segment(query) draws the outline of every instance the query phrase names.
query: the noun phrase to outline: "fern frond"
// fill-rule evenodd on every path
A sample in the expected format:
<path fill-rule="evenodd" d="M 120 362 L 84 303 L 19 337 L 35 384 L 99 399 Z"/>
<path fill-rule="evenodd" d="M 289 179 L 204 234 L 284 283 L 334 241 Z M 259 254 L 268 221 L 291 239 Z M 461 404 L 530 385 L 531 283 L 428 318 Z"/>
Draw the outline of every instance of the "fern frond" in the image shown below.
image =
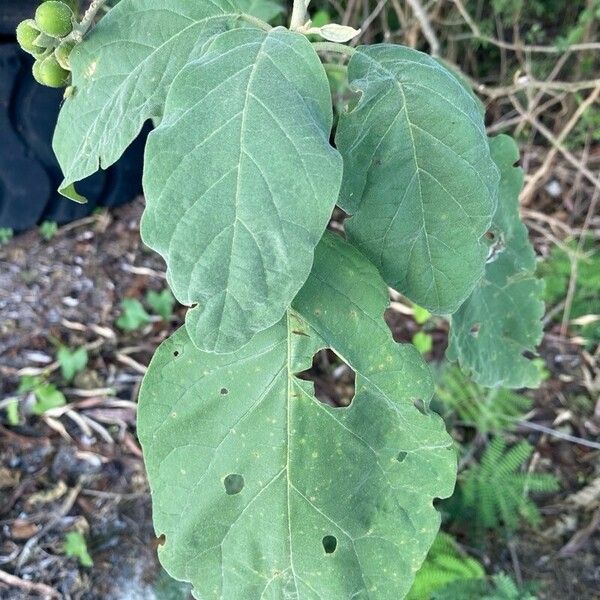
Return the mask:
<path fill-rule="evenodd" d="M 531 595 L 527 590 L 520 590 L 514 581 L 508 575 L 501 573 L 492 577 L 491 583 L 484 580 L 460 580 L 454 581 L 441 588 L 433 593 L 430 600 L 536 600 L 535 596 Z"/>
<path fill-rule="evenodd" d="M 417 572 L 414 584 L 406 600 L 430 600 L 436 590 L 445 587 L 448 583 L 459 580 L 483 580 L 485 573 L 483 567 L 477 560 L 460 554 L 452 537 L 444 533 L 439 533 L 421 569 Z"/>
<path fill-rule="evenodd" d="M 448 367 L 441 372 L 436 391 L 437 397 L 448 410 L 455 412 L 459 419 L 465 424 L 473 427 L 483 434 L 499 432 L 510 428 L 518 421 L 524 417 L 531 407 L 532 403 L 531 399 L 507 389 L 496 389 L 488 390 L 470 381 L 458 367 Z"/>
<path fill-rule="evenodd" d="M 458 518 L 468 522 L 473 533 L 479 538 L 482 529 L 498 529 L 502 524 L 507 531 L 517 530 L 521 519 L 533 524 L 539 523 L 540 516 L 535 503 L 528 497 L 531 492 L 553 492 L 559 487 L 556 479 L 552 474 L 522 473 L 523 467 L 533 452 L 533 447 L 524 440 L 508 449 L 505 440 L 500 437 L 493 438 L 481 457 L 479 464 L 474 464 L 463 473 L 459 484 L 461 504 L 458 513 Z"/>

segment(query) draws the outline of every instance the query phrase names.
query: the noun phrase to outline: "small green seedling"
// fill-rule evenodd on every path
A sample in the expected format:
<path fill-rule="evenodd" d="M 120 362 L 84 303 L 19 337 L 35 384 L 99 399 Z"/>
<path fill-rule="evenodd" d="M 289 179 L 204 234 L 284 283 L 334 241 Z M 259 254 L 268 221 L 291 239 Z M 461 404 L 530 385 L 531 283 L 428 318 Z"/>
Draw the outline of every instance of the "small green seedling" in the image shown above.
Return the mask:
<path fill-rule="evenodd" d="M 32 392 L 37 400 L 32 409 L 32 413 L 38 416 L 42 415 L 51 409 L 60 407 L 66 405 L 66 398 L 62 392 L 53 384 L 46 381 L 41 377 L 26 376 L 21 379 L 18 391 L 20 393 Z"/>
<path fill-rule="evenodd" d="M 433 346 L 433 337 L 429 334 L 423 331 L 418 331 L 412 338 L 412 344 L 418 349 L 421 354 L 427 354 L 432 350 Z"/>
<path fill-rule="evenodd" d="M 122 313 L 117 320 L 117 327 L 124 331 L 134 331 L 140 329 L 149 323 L 151 319 L 147 312 L 140 301 L 134 298 L 126 298 L 121 303 Z"/>
<path fill-rule="evenodd" d="M 60 365 L 62 376 L 66 382 L 71 382 L 75 376 L 77 374 L 86 368 L 88 361 L 88 354 L 86 349 L 82 347 L 72 350 L 65 346 L 59 348 L 57 355 L 57 359 Z"/>
<path fill-rule="evenodd" d="M 0 246 L 7 244 L 13 238 L 14 234 L 13 230 L 10 228 L 0 228 Z"/>
<path fill-rule="evenodd" d="M 432 315 L 428 310 L 413 303 L 413 317 L 418 325 L 422 325 L 431 319 Z"/>
<path fill-rule="evenodd" d="M 152 310 L 166 321 L 170 320 L 173 315 L 173 313 L 176 301 L 173 295 L 169 289 L 166 289 L 159 293 L 150 289 L 146 296 L 146 301 Z"/>
<path fill-rule="evenodd" d="M 65 538 L 65 542 L 63 548 L 67 557 L 77 558 L 81 566 L 88 567 L 92 567 L 94 563 L 92 558 L 89 553 L 85 537 L 78 531 L 68 532 Z"/>
<path fill-rule="evenodd" d="M 52 240 L 58 231 L 58 227 L 57 223 L 50 221 L 44 221 L 39 228 L 39 232 L 41 236 L 44 240 L 48 241 Z"/>
<path fill-rule="evenodd" d="M 7 421 L 9 425 L 14 427 L 20 425 L 19 403 L 17 399 L 12 399 L 8 401 L 5 407 Z"/>

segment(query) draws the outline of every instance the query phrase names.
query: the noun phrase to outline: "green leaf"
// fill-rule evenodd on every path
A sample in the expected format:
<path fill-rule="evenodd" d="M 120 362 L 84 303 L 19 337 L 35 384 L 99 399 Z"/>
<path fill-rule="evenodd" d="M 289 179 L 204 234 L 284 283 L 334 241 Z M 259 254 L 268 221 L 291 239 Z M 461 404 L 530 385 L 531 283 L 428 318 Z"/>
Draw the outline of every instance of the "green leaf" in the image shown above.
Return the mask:
<path fill-rule="evenodd" d="M 45 383 L 35 388 L 34 392 L 36 399 L 36 403 L 32 408 L 32 413 L 39 416 L 54 408 L 65 406 L 67 402 L 63 393 L 53 384 L 49 383 Z"/>
<path fill-rule="evenodd" d="M 65 102 L 58 120 L 53 146 L 64 174 L 61 190 L 68 196 L 81 202 L 83 198 L 76 193 L 73 184 L 96 172 L 100 168 L 106 169 L 117 161 L 124 151 L 137 136 L 146 120 L 161 120 L 166 96 L 173 80 L 185 64 L 197 57 L 206 41 L 213 35 L 239 22 L 240 9 L 228 0 L 193 1 L 180 0 L 121 0 L 86 37 L 85 42 L 76 46 L 70 57 L 75 94 Z"/>
<path fill-rule="evenodd" d="M 62 376 L 68 382 L 72 381 L 76 374 L 82 371 L 86 368 L 88 361 L 88 357 L 87 350 L 83 347 L 72 350 L 67 347 L 63 346 L 57 351 L 57 359 L 60 365 Z"/>
<path fill-rule="evenodd" d="M 358 251 L 340 239 L 327 234 L 317 248 L 313 272 L 282 321 L 254 337 L 245 347 L 227 356 L 197 350 L 183 327 L 160 346 L 152 361 L 141 390 L 138 427 L 152 489 L 155 530 L 166 538 L 159 550 L 162 563 L 174 578 L 193 582 L 197 596 L 206 599 L 290 598 L 339 600 L 370 598 L 397 600 L 405 595 L 437 532 L 440 520 L 431 500 L 451 494 L 456 471 L 456 458 L 441 418 L 426 409 L 433 390 L 429 369 L 413 346 L 395 344 L 382 315 L 388 303 L 387 288 L 374 268 Z M 356 394 L 349 408 L 331 408 L 314 398 L 313 384 L 295 376 L 309 367 L 316 351 L 330 347 L 356 371 Z"/>
<path fill-rule="evenodd" d="M 15 427 L 20 424 L 19 403 L 17 399 L 10 399 L 6 405 L 5 404 L 6 418 L 9 425 Z"/>
<path fill-rule="evenodd" d="M 88 567 L 92 567 L 94 563 L 88 551 L 85 537 L 79 532 L 74 531 L 66 534 L 64 546 L 64 551 L 67 556 L 77 558 L 82 566 Z"/>
<path fill-rule="evenodd" d="M 514 388 L 538 386 L 541 373 L 536 363 L 522 355 L 526 351 L 533 351 L 541 339 L 543 330 L 541 320 L 544 311 L 543 296 L 543 283 L 534 276 L 536 264 L 535 253 L 528 239 L 528 231 L 519 218 L 519 195 L 523 181 L 522 169 L 513 166 L 519 157 L 518 148 L 510 137 L 502 135 L 489 140 L 492 154 L 501 172 L 499 202 L 491 230 L 494 237 L 490 247 L 490 254 L 483 278 L 463 306 L 453 315 L 448 355 L 451 360 L 457 360 L 475 381 L 487 387 L 500 386 Z"/>
<path fill-rule="evenodd" d="M 200 59 L 190 63 L 175 80 L 168 98 L 162 123 L 148 138 L 144 184 L 147 203 L 141 229 L 144 242 L 166 259 L 170 287 L 181 304 L 197 306 L 187 312 L 186 325 L 189 335 L 199 349 L 224 353 L 238 349 L 257 333 L 277 323 L 310 273 L 314 250 L 325 229 L 338 196 L 342 172 L 341 156 L 328 144 L 332 121 L 331 98 L 326 74 L 313 47 L 303 35 L 279 28 L 268 33 L 252 28 L 232 30 L 214 38 Z"/>
<path fill-rule="evenodd" d="M 431 318 L 431 314 L 428 310 L 421 307 L 413 303 L 413 317 L 416 323 L 422 325 L 426 323 Z"/>
<path fill-rule="evenodd" d="M 117 319 L 116 323 L 119 328 L 125 331 L 134 331 L 141 328 L 150 322 L 150 317 L 139 300 L 132 298 L 126 298 L 121 302 L 122 312 L 121 316 Z"/>
<path fill-rule="evenodd" d="M 336 137 L 337 146 L 344 159 L 344 176 L 340 204 L 353 217 L 345 223 L 348 239 L 366 254 L 378 267 L 387 283 L 420 305 L 437 314 L 453 313 L 462 304 L 483 274 L 487 248 L 483 237 L 489 226 L 496 206 L 498 172 L 490 156 L 483 119 L 476 100 L 451 73 L 429 56 L 405 47 L 382 44 L 360 48 L 351 58 L 348 68 L 349 82 L 361 98 L 340 119 Z"/>
<path fill-rule="evenodd" d="M 270 22 L 285 11 L 279 2 L 272 0 L 234 0 L 234 2 L 242 12 L 252 15 L 266 22 Z"/>
<path fill-rule="evenodd" d="M 37 376 L 25 375 L 20 380 L 18 388 L 18 393 L 24 393 L 32 391 L 38 386 L 43 385 L 44 381 L 41 377 Z"/>
<path fill-rule="evenodd" d="M 425 354 L 431 351 L 433 347 L 433 339 L 431 335 L 422 331 L 418 331 L 420 332 L 415 333 L 411 340 L 413 344 L 421 354 Z"/>
<path fill-rule="evenodd" d="M 165 289 L 159 293 L 153 290 L 149 291 L 146 296 L 146 300 L 148 304 L 155 313 L 161 316 L 164 320 L 168 320 L 173 316 L 173 312 L 176 301 L 169 289 Z"/>
<path fill-rule="evenodd" d="M 52 240 L 58 231 L 58 227 L 57 223 L 49 221 L 44 221 L 39 228 L 39 232 L 41 236 L 44 240 L 48 241 Z"/>

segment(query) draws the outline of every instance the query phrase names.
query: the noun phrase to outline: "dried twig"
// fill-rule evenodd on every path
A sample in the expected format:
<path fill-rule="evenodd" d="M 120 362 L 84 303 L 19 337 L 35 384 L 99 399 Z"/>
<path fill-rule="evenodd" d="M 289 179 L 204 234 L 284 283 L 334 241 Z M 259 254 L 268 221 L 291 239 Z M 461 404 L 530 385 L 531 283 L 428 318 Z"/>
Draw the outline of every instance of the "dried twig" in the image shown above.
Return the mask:
<path fill-rule="evenodd" d="M 587 43 L 572 44 L 564 48 L 556 46 L 514 44 L 488 36 L 482 33 L 477 24 L 470 15 L 461 0 L 452 0 L 471 31 L 471 36 L 501 48 L 521 53 L 561 54 L 567 51 L 571 52 L 586 51 L 596 51 L 600 50 L 600 43 L 593 42 Z"/>
<path fill-rule="evenodd" d="M 420 25 L 424 36 L 429 44 L 432 56 L 437 57 L 440 53 L 440 43 L 430 21 L 426 11 L 420 1 L 421 0 L 407 0 L 407 1 Z"/>
<path fill-rule="evenodd" d="M 33 594 L 47 598 L 62 598 L 62 595 L 58 591 L 43 583 L 36 583 L 25 580 L 0 570 L 0 582 L 17 589 L 25 591 L 29 594 Z"/>

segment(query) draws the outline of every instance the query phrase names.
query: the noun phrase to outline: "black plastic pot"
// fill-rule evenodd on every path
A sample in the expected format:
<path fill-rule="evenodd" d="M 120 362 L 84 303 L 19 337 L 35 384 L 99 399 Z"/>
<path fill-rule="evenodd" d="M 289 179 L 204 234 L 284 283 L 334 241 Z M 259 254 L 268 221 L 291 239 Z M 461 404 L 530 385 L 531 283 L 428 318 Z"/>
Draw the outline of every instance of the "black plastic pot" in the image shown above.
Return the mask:
<path fill-rule="evenodd" d="M 0 9 L 0 34 L 12 36 L 18 23 L 24 19 L 31 18 L 40 2 L 39 0 L 2 0 L 2 5 Z"/>
<path fill-rule="evenodd" d="M 52 137 L 64 91 L 50 89 L 37 84 L 31 74 L 32 59 L 14 43 L 14 30 L 19 21 L 32 16 L 39 2 L 35 0 L 1 0 L 0 15 L 0 34 L 9 34 L 0 45 L 0 226 L 22 231 L 46 220 L 62 224 L 88 215 L 98 206 L 118 206 L 131 200 L 141 192 L 143 153 L 146 131 L 131 147 L 117 164 L 105 171 L 100 172 L 77 185 L 89 201 L 87 205 L 79 205 L 59 195 L 56 191 L 62 179 L 62 174 L 51 147 Z"/>

